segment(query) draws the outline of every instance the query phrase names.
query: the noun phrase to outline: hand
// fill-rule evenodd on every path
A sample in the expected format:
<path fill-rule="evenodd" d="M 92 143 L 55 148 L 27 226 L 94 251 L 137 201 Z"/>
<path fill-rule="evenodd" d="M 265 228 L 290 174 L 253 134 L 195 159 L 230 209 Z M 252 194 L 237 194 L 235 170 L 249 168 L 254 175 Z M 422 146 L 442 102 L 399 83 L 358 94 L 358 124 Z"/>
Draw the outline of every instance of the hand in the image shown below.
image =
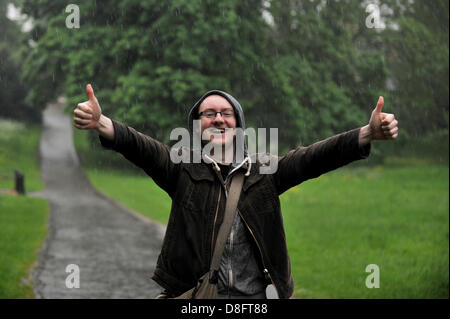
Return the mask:
<path fill-rule="evenodd" d="M 89 84 L 86 86 L 86 90 L 89 100 L 83 103 L 79 103 L 74 111 L 74 126 L 80 129 L 100 129 L 100 118 L 102 114 L 101 108 L 94 94 L 93 87 Z"/>
<path fill-rule="evenodd" d="M 390 140 L 394 139 L 398 137 L 398 121 L 395 119 L 394 114 L 384 113 L 383 114 L 382 110 L 384 103 L 384 97 L 380 96 L 376 107 L 372 112 L 368 127 L 371 139 L 380 140 Z"/>

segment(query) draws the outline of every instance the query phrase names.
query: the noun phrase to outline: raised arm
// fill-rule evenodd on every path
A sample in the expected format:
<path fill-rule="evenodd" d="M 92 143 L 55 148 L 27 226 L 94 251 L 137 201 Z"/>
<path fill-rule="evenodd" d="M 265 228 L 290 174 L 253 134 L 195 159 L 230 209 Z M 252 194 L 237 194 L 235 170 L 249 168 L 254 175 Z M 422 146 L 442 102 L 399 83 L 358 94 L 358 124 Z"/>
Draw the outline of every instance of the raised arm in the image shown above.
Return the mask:
<path fill-rule="evenodd" d="M 150 137 L 137 131 L 126 125 L 113 120 L 103 115 L 99 104 L 91 85 L 87 84 L 86 90 L 89 100 L 83 103 L 79 103 L 74 111 L 74 126 L 79 129 L 88 129 L 95 130 L 99 133 L 102 146 L 120 153 L 131 162 L 142 169 L 164 190 L 171 196 L 173 195 L 177 172 L 178 167 L 170 160 L 170 151 L 169 147 Z"/>
<path fill-rule="evenodd" d="M 363 159 L 369 156 L 370 150 L 370 143 L 374 140 L 391 140 L 397 138 L 398 134 L 398 123 L 393 114 L 381 113 L 384 102 L 383 97 L 380 97 L 376 106 L 372 113 L 368 125 L 329 138 L 306 147 L 301 146 L 291 151 L 280 159 L 278 163 L 278 169 L 274 175 L 275 183 L 278 193 L 282 193 L 291 187 L 295 186 L 306 180 L 317 177 L 325 173 L 348 164 L 356 160 Z"/>

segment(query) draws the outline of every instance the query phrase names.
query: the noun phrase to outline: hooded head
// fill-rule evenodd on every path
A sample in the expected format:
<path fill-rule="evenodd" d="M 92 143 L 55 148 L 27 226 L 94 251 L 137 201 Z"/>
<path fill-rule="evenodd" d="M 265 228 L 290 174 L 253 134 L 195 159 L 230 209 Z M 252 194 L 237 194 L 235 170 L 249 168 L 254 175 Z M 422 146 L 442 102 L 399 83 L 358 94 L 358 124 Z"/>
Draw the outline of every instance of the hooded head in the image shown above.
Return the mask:
<path fill-rule="evenodd" d="M 239 127 L 245 130 L 245 121 L 243 111 L 241 106 L 237 100 L 234 97 L 227 93 L 219 90 L 212 90 L 203 95 L 195 104 L 191 109 L 189 113 L 188 120 L 189 131 L 193 132 L 192 131 L 193 127 L 193 120 L 199 119 L 198 112 L 199 108 L 201 104 L 208 96 L 213 95 L 218 95 L 224 97 L 232 106 L 235 112 L 236 122 L 236 127 Z"/>
<path fill-rule="evenodd" d="M 238 130 L 235 134 L 242 134 L 245 129 L 245 121 L 243 111 L 241 106 L 237 100 L 234 97 L 227 93 L 219 90 L 212 90 L 203 95 L 195 104 L 191 109 L 189 113 L 188 120 L 189 131 L 192 133 L 194 128 L 193 123 L 194 120 L 199 120 L 199 109 L 202 103 L 208 97 L 212 95 L 217 95 L 225 99 L 233 108 L 235 115 L 233 121 L 235 121 L 235 128 L 241 128 L 242 130 Z M 247 154 L 245 143 L 244 142 L 244 148 L 243 153 L 245 157 Z M 241 141 L 244 141 L 243 136 Z"/>

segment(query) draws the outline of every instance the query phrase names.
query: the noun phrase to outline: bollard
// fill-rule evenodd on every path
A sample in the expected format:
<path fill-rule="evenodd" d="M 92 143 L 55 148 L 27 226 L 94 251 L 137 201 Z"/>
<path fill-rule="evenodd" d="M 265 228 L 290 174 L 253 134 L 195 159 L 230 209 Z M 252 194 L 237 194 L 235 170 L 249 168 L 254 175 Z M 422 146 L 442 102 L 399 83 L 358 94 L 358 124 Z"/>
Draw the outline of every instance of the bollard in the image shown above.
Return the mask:
<path fill-rule="evenodd" d="M 16 168 L 15 173 L 15 189 L 18 194 L 24 195 L 25 193 L 24 175 L 18 170 Z"/>

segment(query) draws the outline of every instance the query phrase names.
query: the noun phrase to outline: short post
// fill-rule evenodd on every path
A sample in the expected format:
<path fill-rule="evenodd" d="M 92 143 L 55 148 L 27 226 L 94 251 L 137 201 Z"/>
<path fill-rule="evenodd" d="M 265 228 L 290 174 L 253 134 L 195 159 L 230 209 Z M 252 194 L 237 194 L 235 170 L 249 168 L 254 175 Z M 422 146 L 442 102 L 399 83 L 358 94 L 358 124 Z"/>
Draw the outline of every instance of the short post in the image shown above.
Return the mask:
<path fill-rule="evenodd" d="M 24 195 L 25 193 L 24 175 L 20 171 L 16 169 L 15 172 L 15 189 L 18 194 Z"/>

